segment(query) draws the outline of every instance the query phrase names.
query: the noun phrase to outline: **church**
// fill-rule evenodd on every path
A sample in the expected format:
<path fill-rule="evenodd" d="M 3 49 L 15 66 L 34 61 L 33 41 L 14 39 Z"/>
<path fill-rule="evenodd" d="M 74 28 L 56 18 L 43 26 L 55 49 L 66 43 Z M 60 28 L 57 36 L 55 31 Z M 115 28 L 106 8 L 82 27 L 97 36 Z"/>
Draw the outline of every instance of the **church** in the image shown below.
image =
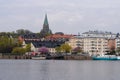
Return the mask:
<path fill-rule="evenodd" d="M 46 13 L 44 21 L 43 28 L 40 32 L 40 37 L 42 37 L 42 38 L 52 34 L 52 32 L 49 28 L 49 23 L 48 22 L 47 15 Z"/>

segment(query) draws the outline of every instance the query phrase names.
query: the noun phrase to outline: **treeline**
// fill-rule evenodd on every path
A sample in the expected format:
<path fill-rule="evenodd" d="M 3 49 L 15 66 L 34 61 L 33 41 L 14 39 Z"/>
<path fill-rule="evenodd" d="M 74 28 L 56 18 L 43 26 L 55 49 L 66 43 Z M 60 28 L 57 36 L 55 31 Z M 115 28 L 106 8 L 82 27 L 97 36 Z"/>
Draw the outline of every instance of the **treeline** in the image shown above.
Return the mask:
<path fill-rule="evenodd" d="M 18 36 L 25 34 L 34 33 L 32 31 L 23 29 L 18 29 L 18 30 L 10 32 L 0 32 L 0 36 L 6 36 L 14 38 L 18 38 Z"/>
<path fill-rule="evenodd" d="M 25 52 L 29 52 L 31 47 L 30 48 L 30 44 L 27 45 L 26 48 L 22 48 L 22 43 L 17 40 L 19 39 L 15 38 L 11 38 L 7 36 L 0 36 L 0 53 L 5 54 L 17 55 L 21 55 L 25 53 Z"/>
<path fill-rule="evenodd" d="M 23 54 L 28 51 L 30 51 L 30 44 L 25 47 L 27 48 L 22 48 L 22 43 L 18 41 L 18 36 L 25 34 L 33 33 L 31 31 L 22 29 L 18 29 L 20 30 L 16 30 L 16 32 L 0 32 L 0 53 L 4 54 L 8 54 L 9 53 L 14 55 L 18 55 Z"/>
<path fill-rule="evenodd" d="M 14 47 L 20 46 L 20 45 L 17 40 L 18 39 L 7 37 L 9 36 L 0 36 L 0 53 L 11 53 Z"/>

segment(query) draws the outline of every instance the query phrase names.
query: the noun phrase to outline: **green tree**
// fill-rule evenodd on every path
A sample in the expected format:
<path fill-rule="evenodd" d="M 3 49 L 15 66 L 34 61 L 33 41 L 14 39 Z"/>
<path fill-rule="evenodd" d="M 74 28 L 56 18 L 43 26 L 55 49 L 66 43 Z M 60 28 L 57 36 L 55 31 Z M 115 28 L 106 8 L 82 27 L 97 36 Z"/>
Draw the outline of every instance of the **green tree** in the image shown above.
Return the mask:
<path fill-rule="evenodd" d="M 25 54 L 26 50 L 25 48 L 17 47 L 15 47 L 12 52 L 13 55 L 21 55 Z"/>
<path fill-rule="evenodd" d="M 22 29 L 18 29 L 17 31 L 16 29 L 16 33 L 19 35 L 27 34 L 32 33 L 31 31 Z"/>
<path fill-rule="evenodd" d="M 62 44 L 61 46 L 61 50 L 64 52 L 69 53 L 71 50 L 72 49 L 71 46 L 70 46 L 67 44 Z"/>
<path fill-rule="evenodd" d="M 30 52 L 31 50 L 31 44 L 27 44 L 25 50 L 26 48 L 26 52 Z"/>
<path fill-rule="evenodd" d="M 11 53 L 12 49 L 16 46 L 16 42 L 15 44 L 14 39 L 10 38 L 7 36 L 3 36 L 1 37 L 0 38 L 0 53 Z"/>
<path fill-rule="evenodd" d="M 60 53 L 61 51 L 61 47 L 56 47 L 55 49 L 57 53 Z"/>

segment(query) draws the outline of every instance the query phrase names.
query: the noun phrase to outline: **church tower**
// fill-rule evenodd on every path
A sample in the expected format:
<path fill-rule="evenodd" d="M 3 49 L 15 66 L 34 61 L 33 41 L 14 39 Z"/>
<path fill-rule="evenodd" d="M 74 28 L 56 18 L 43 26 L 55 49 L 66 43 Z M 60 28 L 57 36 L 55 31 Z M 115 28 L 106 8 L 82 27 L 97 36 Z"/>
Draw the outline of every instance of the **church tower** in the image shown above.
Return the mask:
<path fill-rule="evenodd" d="M 52 32 L 49 28 L 48 19 L 47 20 L 47 15 L 46 13 L 44 21 L 43 28 L 40 33 L 40 36 L 43 37 L 47 36 L 48 35 L 52 34 Z"/>

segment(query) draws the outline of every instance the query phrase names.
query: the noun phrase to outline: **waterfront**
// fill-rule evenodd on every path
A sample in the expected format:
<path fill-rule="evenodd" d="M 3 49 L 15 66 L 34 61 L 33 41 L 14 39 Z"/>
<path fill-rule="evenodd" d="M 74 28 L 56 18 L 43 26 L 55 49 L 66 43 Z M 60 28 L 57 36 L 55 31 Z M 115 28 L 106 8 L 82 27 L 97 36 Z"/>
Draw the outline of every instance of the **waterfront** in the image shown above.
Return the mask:
<path fill-rule="evenodd" d="M 120 62 L 120 61 L 101 61 L 83 60 L 0 60 L 0 80 L 119 80 L 120 78 L 119 73 L 120 75 L 120 68 L 119 70 Z"/>

